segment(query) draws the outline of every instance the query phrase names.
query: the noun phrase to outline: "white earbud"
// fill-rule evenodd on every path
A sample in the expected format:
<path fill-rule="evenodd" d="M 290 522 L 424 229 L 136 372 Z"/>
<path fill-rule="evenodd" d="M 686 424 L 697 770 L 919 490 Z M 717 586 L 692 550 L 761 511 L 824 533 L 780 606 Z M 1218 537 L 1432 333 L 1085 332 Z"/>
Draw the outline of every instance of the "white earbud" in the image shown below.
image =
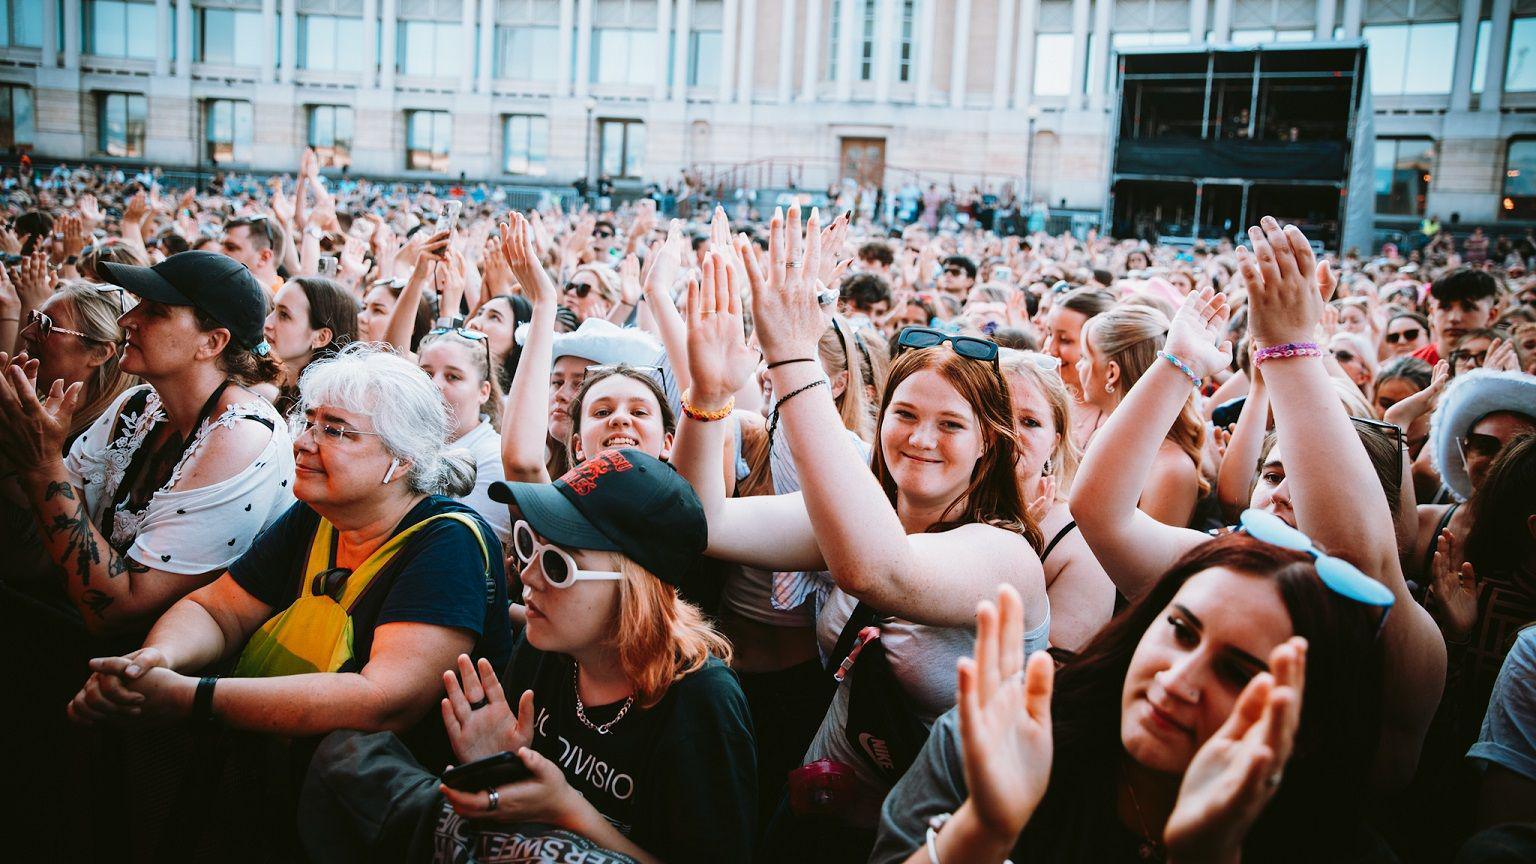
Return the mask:
<path fill-rule="evenodd" d="M 397 458 L 392 458 L 391 463 L 382 480 L 382 485 L 387 485 L 391 482 L 395 472 L 400 466 L 400 460 Z"/>

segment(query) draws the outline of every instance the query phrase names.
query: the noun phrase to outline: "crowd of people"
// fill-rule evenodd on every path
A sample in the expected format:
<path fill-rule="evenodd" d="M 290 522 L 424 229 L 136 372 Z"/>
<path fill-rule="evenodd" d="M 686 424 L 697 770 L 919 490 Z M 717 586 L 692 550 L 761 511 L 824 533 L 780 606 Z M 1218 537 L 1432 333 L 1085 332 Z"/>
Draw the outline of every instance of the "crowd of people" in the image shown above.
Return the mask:
<path fill-rule="evenodd" d="M 663 220 L 653 199 L 611 208 L 510 210 L 492 195 L 327 182 L 310 152 L 291 177 L 189 190 L 82 168 L 7 183 L 0 239 L 0 541 L 17 556 L 0 578 L 0 628 L 15 673 L 5 761 L 29 791 L 11 813 L 22 859 L 475 862 L 1536 861 L 1536 447 L 1536 279 L 1507 260 L 1464 261 L 1454 248 L 1320 256 L 1299 229 L 1265 217 L 1242 242 L 1176 248 L 1028 225 L 897 217 L 899 226 L 791 205 L 761 219 Z"/>

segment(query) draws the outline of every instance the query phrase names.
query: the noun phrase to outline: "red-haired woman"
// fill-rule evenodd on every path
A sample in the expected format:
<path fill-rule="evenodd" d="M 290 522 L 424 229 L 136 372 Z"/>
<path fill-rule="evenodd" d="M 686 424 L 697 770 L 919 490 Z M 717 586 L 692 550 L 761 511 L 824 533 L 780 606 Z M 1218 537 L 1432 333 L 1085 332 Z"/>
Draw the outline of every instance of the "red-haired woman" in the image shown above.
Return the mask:
<path fill-rule="evenodd" d="M 851 860 L 868 854 L 879 803 L 903 767 L 902 754 L 852 743 L 893 736 L 860 720 L 868 704 L 849 695 L 880 676 L 878 656 L 886 661 L 888 692 L 901 710 L 886 712 L 906 730 L 927 724 L 953 704 L 954 663 L 971 649 L 976 604 L 1009 583 L 1024 597 L 1027 648 L 1045 648 L 1050 608 L 1038 556 L 1039 532 L 1027 513 L 1014 471 L 1015 441 L 1007 386 L 996 365 L 995 345 L 977 340 L 931 341 L 896 358 L 880 409 L 871 465 L 848 440 L 821 367 L 814 358 L 826 325 L 814 281 L 823 251 L 815 213 L 802 234 L 798 207 L 774 216 L 766 273 L 746 253 L 756 327 L 778 400 L 769 424 L 782 424 L 801 482 L 802 492 L 779 496 L 726 499 L 718 463 L 725 424 L 708 420 L 727 416 L 731 398 L 757 367 L 757 354 L 744 345 L 739 284 L 719 256 L 711 256 L 688 304 L 691 388 L 672 461 L 699 491 L 708 515 L 710 556 L 777 571 L 831 571 L 837 586 L 818 606 L 818 647 L 834 666 L 857 640 L 862 646 L 848 686 L 840 686 L 806 757 L 824 777 L 836 775 L 836 800 L 810 814 L 802 807 L 794 827 L 769 826 L 768 855 L 779 855 L 778 839 L 788 839 L 804 860 Z M 879 633 L 878 648 L 863 639 L 871 632 Z M 948 340 L 935 330 L 922 335 Z"/>

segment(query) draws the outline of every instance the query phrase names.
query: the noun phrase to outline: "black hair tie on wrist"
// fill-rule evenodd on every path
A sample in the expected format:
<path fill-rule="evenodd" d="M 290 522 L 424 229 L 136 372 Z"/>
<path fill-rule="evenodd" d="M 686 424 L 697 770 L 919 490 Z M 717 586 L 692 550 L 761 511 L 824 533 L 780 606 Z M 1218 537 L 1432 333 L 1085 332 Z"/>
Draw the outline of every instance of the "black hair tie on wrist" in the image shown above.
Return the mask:
<path fill-rule="evenodd" d="M 813 358 L 793 358 L 769 363 L 766 368 L 770 370 L 781 366 L 803 362 L 815 362 Z"/>
<path fill-rule="evenodd" d="M 768 440 L 772 442 L 778 423 L 782 406 L 795 397 L 817 386 L 826 385 L 830 386 L 829 379 L 821 378 L 790 392 L 776 402 L 771 412 L 768 428 Z"/>

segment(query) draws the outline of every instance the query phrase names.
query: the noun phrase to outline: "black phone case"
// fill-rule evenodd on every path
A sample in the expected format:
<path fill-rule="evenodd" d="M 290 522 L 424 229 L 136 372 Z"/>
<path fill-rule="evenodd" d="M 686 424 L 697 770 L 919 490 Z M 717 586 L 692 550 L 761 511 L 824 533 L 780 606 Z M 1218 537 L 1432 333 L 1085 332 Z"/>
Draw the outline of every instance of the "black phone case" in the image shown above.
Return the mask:
<path fill-rule="evenodd" d="M 443 783 L 451 788 L 462 791 L 479 791 L 531 778 L 535 776 L 516 753 L 505 751 L 461 766 L 450 768 L 442 777 Z"/>

